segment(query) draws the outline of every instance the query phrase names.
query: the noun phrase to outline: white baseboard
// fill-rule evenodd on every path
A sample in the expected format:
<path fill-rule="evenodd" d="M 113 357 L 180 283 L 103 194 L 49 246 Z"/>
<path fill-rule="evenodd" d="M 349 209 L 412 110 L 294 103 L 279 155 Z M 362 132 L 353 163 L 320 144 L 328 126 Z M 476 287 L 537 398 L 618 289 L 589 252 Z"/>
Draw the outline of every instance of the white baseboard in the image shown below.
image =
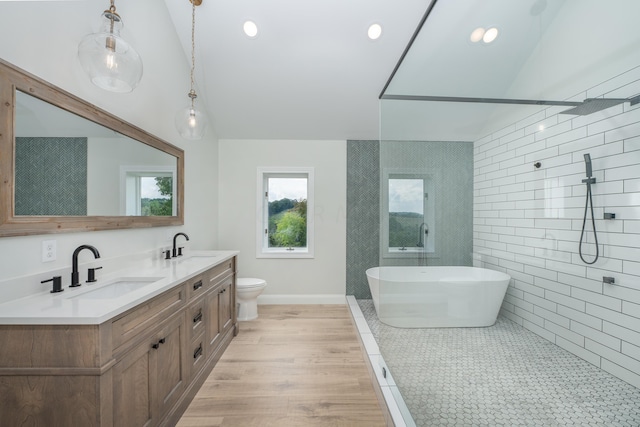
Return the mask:
<path fill-rule="evenodd" d="M 338 294 L 302 295 L 293 295 L 289 294 L 275 295 L 270 295 L 260 295 L 257 301 L 259 305 L 295 304 L 332 304 L 341 305 L 346 304 L 346 296 Z"/>

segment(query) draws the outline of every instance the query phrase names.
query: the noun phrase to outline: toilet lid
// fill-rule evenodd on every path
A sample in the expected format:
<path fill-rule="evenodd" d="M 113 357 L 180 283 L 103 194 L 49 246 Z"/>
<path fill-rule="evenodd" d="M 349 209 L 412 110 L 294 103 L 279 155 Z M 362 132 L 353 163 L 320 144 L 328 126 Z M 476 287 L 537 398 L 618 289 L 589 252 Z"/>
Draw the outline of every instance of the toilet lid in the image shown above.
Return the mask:
<path fill-rule="evenodd" d="M 236 282 L 236 286 L 239 288 L 244 288 L 261 287 L 266 285 L 266 281 L 262 279 L 256 278 L 238 278 Z"/>

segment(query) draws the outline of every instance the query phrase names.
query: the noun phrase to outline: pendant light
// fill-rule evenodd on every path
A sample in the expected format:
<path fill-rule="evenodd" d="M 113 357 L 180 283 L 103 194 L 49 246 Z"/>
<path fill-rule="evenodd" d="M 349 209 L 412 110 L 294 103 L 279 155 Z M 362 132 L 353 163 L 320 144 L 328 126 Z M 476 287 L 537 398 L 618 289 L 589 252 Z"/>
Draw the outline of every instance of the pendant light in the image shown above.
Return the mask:
<path fill-rule="evenodd" d="M 96 33 L 85 36 L 78 47 L 78 55 L 81 65 L 89 76 L 93 84 L 103 89 L 114 92 L 121 93 L 131 92 L 139 82 L 142 76 L 143 68 L 141 58 L 129 43 L 120 37 L 120 32 L 124 24 L 121 18 L 116 12 L 114 0 L 110 0 L 110 9 L 104 11 L 101 16 L 101 29 Z"/>
<path fill-rule="evenodd" d="M 175 120 L 176 127 L 182 137 L 193 140 L 201 139 L 204 134 L 206 123 L 205 115 L 196 108 L 196 101 L 197 95 L 194 88 L 195 51 L 195 7 L 201 4 L 203 0 L 189 0 L 192 4 L 192 20 L 191 43 L 191 60 L 190 83 L 190 90 L 188 94 L 189 100 L 187 106 L 176 113 Z"/>

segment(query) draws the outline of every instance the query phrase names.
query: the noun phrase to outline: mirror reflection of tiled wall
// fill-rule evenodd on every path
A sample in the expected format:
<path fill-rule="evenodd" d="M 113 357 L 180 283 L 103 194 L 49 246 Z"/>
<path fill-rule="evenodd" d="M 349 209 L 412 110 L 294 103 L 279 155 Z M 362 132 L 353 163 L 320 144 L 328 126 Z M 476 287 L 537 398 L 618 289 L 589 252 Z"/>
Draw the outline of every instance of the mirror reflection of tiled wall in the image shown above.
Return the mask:
<path fill-rule="evenodd" d="M 87 212 L 87 138 L 81 137 L 16 137 L 15 167 L 15 215 L 67 215 L 84 216 Z"/>

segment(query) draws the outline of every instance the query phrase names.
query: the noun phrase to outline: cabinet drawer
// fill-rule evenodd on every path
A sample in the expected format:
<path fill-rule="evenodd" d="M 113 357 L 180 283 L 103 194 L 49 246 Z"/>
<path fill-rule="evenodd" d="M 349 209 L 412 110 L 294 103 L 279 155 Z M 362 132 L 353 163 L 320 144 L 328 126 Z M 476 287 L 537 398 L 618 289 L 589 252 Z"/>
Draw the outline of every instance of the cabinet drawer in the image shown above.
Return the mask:
<path fill-rule="evenodd" d="M 205 317 L 206 313 L 204 308 L 205 302 L 205 298 L 201 298 L 193 303 L 189 305 L 187 321 L 188 326 L 191 332 L 190 339 L 192 339 L 200 334 L 204 331 L 205 327 Z"/>
<path fill-rule="evenodd" d="M 184 286 L 179 286 L 146 302 L 129 311 L 112 322 L 112 336 L 114 352 L 129 340 L 141 333 L 151 328 L 170 316 L 184 306 L 186 300 L 185 295 Z"/>
<path fill-rule="evenodd" d="M 191 345 L 189 354 L 186 356 L 190 359 L 188 363 L 190 371 L 190 377 L 192 377 L 198 373 L 203 367 L 207 358 L 207 348 L 204 336 L 204 334 L 201 334 L 193 340 Z"/>
<path fill-rule="evenodd" d="M 198 275 L 188 280 L 186 284 L 187 297 L 189 301 L 193 300 L 204 294 L 210 287 L 208 270 L 207 272 Z"/>
<path fill-rule="evenodd" d="M 220 264 L 207 271 L 211 285 L 215 285 L 223 279 L 235 271 L 235 258 L 227 260 Z"/>

